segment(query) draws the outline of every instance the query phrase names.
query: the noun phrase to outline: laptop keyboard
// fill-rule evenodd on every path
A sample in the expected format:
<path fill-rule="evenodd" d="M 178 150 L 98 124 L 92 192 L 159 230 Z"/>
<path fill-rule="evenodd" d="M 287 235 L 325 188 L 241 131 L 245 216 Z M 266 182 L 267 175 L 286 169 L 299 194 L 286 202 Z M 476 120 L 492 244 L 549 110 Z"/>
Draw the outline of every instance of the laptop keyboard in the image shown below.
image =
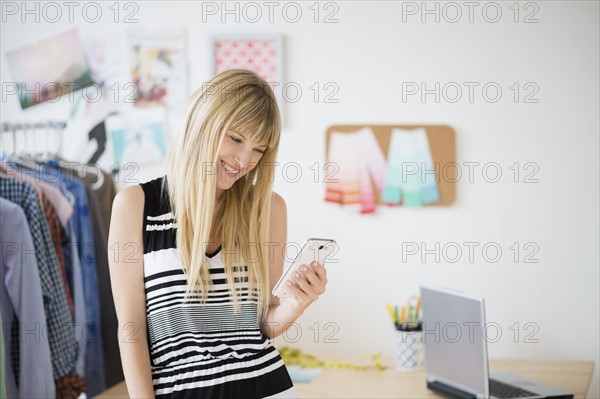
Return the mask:
<path fill-rule="evenodd" d="M 539 396 L 539 395 L 529 391 L 491 379 L 489 379 L 489 383 L 490 395 L 498 398 L 509 399 L 513 398 L 532 397 Z"/>

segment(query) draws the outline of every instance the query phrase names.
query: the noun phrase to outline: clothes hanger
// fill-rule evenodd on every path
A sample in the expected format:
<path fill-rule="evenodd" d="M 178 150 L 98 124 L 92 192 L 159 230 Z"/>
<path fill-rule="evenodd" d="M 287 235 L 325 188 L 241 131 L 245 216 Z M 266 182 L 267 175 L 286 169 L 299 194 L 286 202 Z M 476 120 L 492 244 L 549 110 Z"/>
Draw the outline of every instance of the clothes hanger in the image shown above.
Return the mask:
<path fill-rule="evenodd" d="M 28 139 L 29 128 L 33 126 L 24 124 L 19 127 L 22 127 L 23 133 L 24 142 L 23 151 L 19 152 L 17 151 L 15 155 L 10 160 L 24 167 L 35 170 L 39 166 L 36 162 L 32 154 L 27 151 Z M 17 128 L 20 125 L 13 125 L 13 128 Z"/>
<path fill-rule="evenodd" d="M 46 162 L 49 154 L 49 131 L 51 126 L 51 122 L 47 122 L 45 125 L 41 124 L 39 125 L 40 129 L 45 128 L 45 137 L 46 135 L 45 145 L 41 151 L 37 152 L 35 150 L 35 143 L 38 141 L 34 141 L 33 156 L 35 163 L 42 164 Z M 35 137 L 35 129 L 34 132 L 34 139 Z"/>
<path fill-rule="evenodd" d="M 11 153 L 9 153 L 6 151 L 4 139 L 4 133 L 7 132 L 11 131 L 10 126 L 7 122 L 2 122 L 1 127 L 0 145 L 1 153 L 2 158 L 9 156 L 12 152 L 14 152 L 14 136 L 13 139 L 13 143 L 11 151 Z"/>
<path fill-rule="evenodd" d="M 62 131 L 67 124 L 63 122 L 55 122 L 49 121 L 44 123 L 26 124 L 16 124 L 4 123 L 2 126 L 3 131 L 12 131 L 13 139 L 13 147 L 10 153 L 3 151 L 3 159 L 8 161 L 30 169 L 35 169 L 42 165 L 46 165 L 51 160 L 57 160 L 62 144 Z M 45 132 L 46 136 L 45 147 L 40 151 L 36 151 L 35 144 L 37 142 L 35 133 L 39 129 L 43 129 L 46 128 Z M 60 132 L 58 136 L 58 148 L 55 153 L 50 151 L 50 136 L 51 132 Z M 23 147 L 21 151 L 18 147 L 17 134 L 19 130 L 23 131 L 19 134 L 23 137 Z M 32 134 L 32 150 L 28 150 L 29 135 Z"/>
<path fill-rule="evenodd" d="M 46 130 L 46 145 L 43 151 L 37 154 L 36 159 L 37 163 L 46 164 L 51 160 L 60 161 L 64 161 L 59 155 L 62 145 L 62 137 L 64 129 L 67 123 L 61 122 L 57 122 L 49 121 L 45 124 Z M 55 151 L 51 151 L 51 141 L 50 137 L 53 134 L 58 136 L 58 147 Z"/>

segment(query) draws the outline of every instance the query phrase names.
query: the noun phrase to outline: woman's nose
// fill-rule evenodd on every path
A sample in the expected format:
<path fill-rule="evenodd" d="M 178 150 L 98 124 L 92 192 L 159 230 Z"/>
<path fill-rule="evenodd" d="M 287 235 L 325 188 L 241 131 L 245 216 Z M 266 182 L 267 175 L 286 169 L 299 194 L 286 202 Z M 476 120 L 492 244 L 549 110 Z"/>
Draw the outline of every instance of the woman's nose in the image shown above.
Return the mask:
<path fill-rule="evenodd" d="M 243 153 L 242 153 L 234 156 L 234 160 L 236 163 L 235 167 L 238 167 L 243 169 L 248 163 L 249 157 Z"/>
<path fill-rule="evenodd" d="M 233 159 L 237 163 L 234 166 L 244 170 L 248 168 L 252 168 L 255 164 L 252 160 L 252 156 L 250 152 L 243 152 L 236 154 Z"/>

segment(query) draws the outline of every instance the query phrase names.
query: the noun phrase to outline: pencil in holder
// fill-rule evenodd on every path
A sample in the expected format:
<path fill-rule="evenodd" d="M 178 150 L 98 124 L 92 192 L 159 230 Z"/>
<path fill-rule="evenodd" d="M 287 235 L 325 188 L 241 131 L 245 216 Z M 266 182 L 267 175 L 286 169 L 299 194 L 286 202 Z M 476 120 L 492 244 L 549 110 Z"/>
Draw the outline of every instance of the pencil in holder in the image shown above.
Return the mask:
<path fill-rule="evenodd" d="M 419 371 L 424 369 L 425 363 L 425 351 L 424 344 L 422 340 L 422 328 L 421 323 L 404 323 L 400 324 L 396 324 L 395 338 L 396 350 L 396 370 L 401 371 Z"/>

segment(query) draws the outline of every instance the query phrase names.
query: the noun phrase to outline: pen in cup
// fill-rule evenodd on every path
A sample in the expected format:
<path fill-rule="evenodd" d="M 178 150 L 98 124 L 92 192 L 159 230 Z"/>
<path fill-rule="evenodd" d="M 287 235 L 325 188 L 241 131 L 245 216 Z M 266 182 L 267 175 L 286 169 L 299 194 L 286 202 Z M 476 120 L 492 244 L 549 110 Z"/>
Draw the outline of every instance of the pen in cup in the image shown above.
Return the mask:
<path fill-rule="evenodd" d="M 411 296 L 406 305 L 392 305 L 386 302 L 386 307 L 392 321 L 396 329 L 405 331 L 420 330 L 421 326 L 421 300 L 420 296 Z"/>

